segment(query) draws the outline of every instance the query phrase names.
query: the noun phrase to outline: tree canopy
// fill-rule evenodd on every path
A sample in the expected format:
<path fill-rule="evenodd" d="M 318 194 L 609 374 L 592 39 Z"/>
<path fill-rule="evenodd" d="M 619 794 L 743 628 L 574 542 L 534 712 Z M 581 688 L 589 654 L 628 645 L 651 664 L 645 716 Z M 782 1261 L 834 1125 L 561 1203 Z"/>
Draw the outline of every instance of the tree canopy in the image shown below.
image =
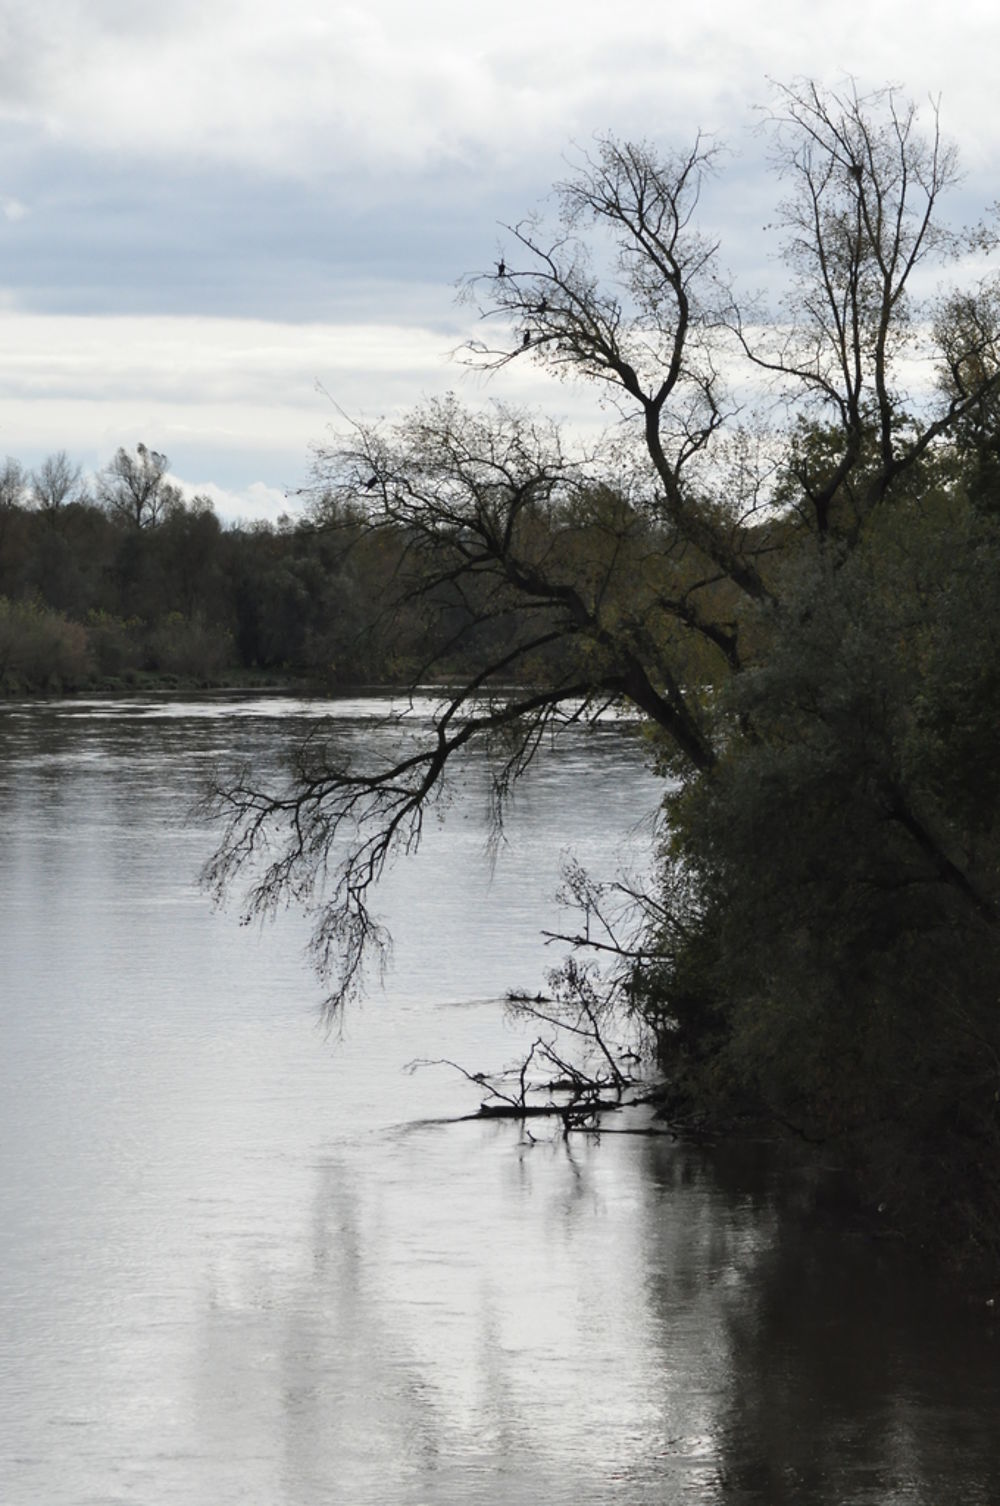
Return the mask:
<path fill-rule="evenodd" d="M 653 754 L 677 781 L 666 788 L 660 890 L 641 906 L 641 943 L 621 949 L 618 997 L 645 1019 L 676 1101 L 695 1111 L 760 1117 L 843 1147 L 881 1190 L 915 1185 L 932 1145 L 939 1173 L 922 1179 L 922 1195 L 982 1245 L 1000 1252 L 1000 1045 L 995 996 L 998 878 L 993 760 L 996 520 L 991 464 L 999 373 L 996 285 L 969 272 L 996 236 L 985 224 L 957 229 L 943 215 L 958 167 L 931 107 L 926 120 L 896 91 L 826 91 L 807 81 L 779 88 L 764 123 L 781 197 L 775 222 L 787 276 L 781 303 L 768 310 L 726 282 L 717 245 L 698 228 L 700 193 L 717 154 L 702 137 L 678 153 L 604 137 L 557 189 L 555 217 L 509 225 L 501 262 L 464 286 L 487 332 L 464 348 L 464 360 L 489 373 L 528 360 L 560 378 L 597 384 L 617 421 L 589 447 L 556 424 L 508 405 L 431 401 L 395 423 L 355 423 L 317 452 L 316 528 L 391 557 L 382 628 L 421 645 L 413 679 L 450 669 L 431 735 L 382 768 L 338 765 L 316 740 L 296 754 L 283 787 L 263 786 L 250 769 L 218 788 L 215 805 L 228 824 L 208 878 L 222 889 L 249 874 L 249 910 L 264 911 L 291 896 L 316 906 L 316 955 L 343 1000 L 376 933 L 367 896 L 391 855 L 418 842 L 423 814 L 463 747 L 482 739 L 492 751 L 497 809 L 545 736 L 626 704 L 645 721 Z"/>

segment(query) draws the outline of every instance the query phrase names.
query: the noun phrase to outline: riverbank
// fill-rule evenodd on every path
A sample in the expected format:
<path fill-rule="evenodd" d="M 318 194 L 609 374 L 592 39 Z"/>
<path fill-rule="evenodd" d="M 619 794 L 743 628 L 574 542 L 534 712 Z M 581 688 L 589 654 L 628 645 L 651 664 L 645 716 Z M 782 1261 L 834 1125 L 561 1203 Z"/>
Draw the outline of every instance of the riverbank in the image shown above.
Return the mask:
<path fill-rule="evenodd" d="M 279 674 L 269 671 L 240 670 L 215 676 L 141 670 L 129 670 L 120 674 L 98 674 L 64 680 L 57 676 L 49 676 L 41 683 L 27 683 L 14 677 L 0 678 L 0 700 L 29 699 L 42 702 L 48 699 L 95 695 L 113 697 L 205 693 L 315 695 L 319 696 L 349 694 L 363 690 L 389 694 L 394 687 L 376 686 L 358 686 L 352 683 L 334 684 L 314 674 L 289 672 Z"/>

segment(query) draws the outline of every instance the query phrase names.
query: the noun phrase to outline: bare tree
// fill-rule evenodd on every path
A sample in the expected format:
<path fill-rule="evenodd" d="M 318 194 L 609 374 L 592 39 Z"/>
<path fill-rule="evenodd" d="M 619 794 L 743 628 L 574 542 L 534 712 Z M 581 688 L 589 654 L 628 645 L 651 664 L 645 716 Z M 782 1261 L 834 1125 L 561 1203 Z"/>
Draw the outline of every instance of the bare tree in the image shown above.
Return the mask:
<path fill-rule="evenodd" d="M 14 458 L 6 456 L 0 466 L 0 510 L 9 510 L 23 505 L 27 494 L 27 479 L 23 466 Z"/>
<path fill-rule="evenodd" d="M 153 527 L 159 524 L 170 510 L 184 504 L 180 489 L 165 479 L 169 464 L 168 457 L 139 443 L 134 456 L 123 447 L 118 449 L 114 457 L 96 476 L 96 492 L 98 500 L 114 518 L 125 524 L 138 529 Z"/>
<path fill-rule="evenodd" d="M 757 369 L 770 374 L 784 400 L 828 425 L 836 443 L 796 468 L 795 478 L 819 534 L 829 531 L 833 499 L 859 477 L 851 492 L 855 513 L 863 515 L 889 495 L 895 482 L 1000 382 L 1000 347 L 994 290 L 984 285 L 942 296 L 919 293 L 916 273 L 951 268 L 972 248 L 992 245 L 995 237 L 981 226 L 957 231 L 941 218 L 941 200 L 958 180 L 957 151 L 942 140 L 937 106 L 932 104 L 930 131 L 922 132 L 917 108 L 891 87 L 863 96 L 853 84 L 841 91 L 824 91 L 813 81 L 777 87 L 775 107 L 767 113 L 774 166 L 790 190 L 779 206 L 777 225 L 784 234 L 783 257 L 792 275 L 782 308 L 762 328 L 757 310 L 747 314 L 733 302 L 732 324 L 743 353 Z M 934 403 L 931 392 L 911 390 L 914 375 L 927 379 L 942 356 L 951 384 Z"/>
<path fill-rule="evenodd" d="M 249 912 L 264 913 L 291 897 L 316 906 L 315 949 L 321 969 L 341 964 L 334 1003 L 354 984 L 366 946 L 380 940 L 366 897 L 391 856 L 418 843 L 424 810 L 441 789 L 451 762 L 475 739 L 492 752 L 497 820 L 512 781 L 528 767 L 543 736 L 625 704 L 646 720 L 658 750 L 695 778 L 710 776 L 731 729 L 715 715 L 712 685 L 752 664 L 761 636 L 781 629 L 781 552 L 790 532 L 770 503 L 774 445 L 756 446 L 721 378 L 727 353 L 776 381 L 783 399 L 832 426 L 833 440 L 800 468 L 797 502 L 825 538 L 835 495 L 853 481 L 867 511 L 888 497 L 915 461 L 1000 382 L 991 298 L 986 289 L 964 290 L 961 322 L 938 310 L 936 355 L 951 388 L 910 401 L 902 379 L 904 357 L 932 352 L 934 329 L 911 289 L 915 271 L 933 257 L 950 262 L 970 240 L 944 228 L 938 203 L 955 176 L 954 155 L 941 144 L 935 111 L 929 137 L 894 92 L 827 94 L 807 83 L 780 90 L 769 122 L 779 171 L 793 186 L 781 209 L 791 284 L 783 316 L 762 330 L 718 275 L 715 245 L 694 227 L 701 189 L 716 151 L 699 136 L 687 153 L 661 155 L 647 145 L 603 140 L 558 190 L 555 226 L 533 219 L 514 225 L 495 272 L 470 278 L 465 292 L 494 334 L 465 346 L 465 360 L 494 374 L 519 359 L 599 387 L 623 420 L 590 450 L 571 444 L 555 426 L 499 404 L 473 413 L 453 399 L 426 405 L 395 426 L 355 423 L 317 454 L 318 527 L 344 518 L 396 541 L 400 562 L 394 606 L 419 607 L 429 623 L 425 675 L 444 661 L 458 634 L 480 664 L 444 696 L 425 746 L 408 744 L 382 768 L 360 769 L 333 762 L 318 741 L 297 752 L 282 788 L 266 788 L 248 771 L 219 785 L 212 806 L 227 825 L 205 878 L 220 892 L 250 872 Z"/>
<path fill-rule="evenodd" d="M 502 277 L 472 277 L 465 289 L 483 319 L 500 323 L 513 342 L 472 341 L 465 352 L 472 365 L 494 371 L 525 356 L 559 375 L 598 383 L 623 414 L 638 419 L 641 439 L 632 457 L 644 509 L 675 529 L 751 597 L 762 600 L 768 592 L 755 560 L 759 539 L 750 548 L 743 516 L 725 516 L 726 508 L 710 504 L 698 482 L 688 477 L 736 410 L 719 374 L 720 332 L 728 296 L 715 271 L 716 245 L 702 236 L 693 224 L 705 175 L 713 169 L 717 152 L 699 136 L 688 153 L 660 156 L 648 145 L 602 139 L 594 156 L 585 156 L 576 174 L 557 188 L 559 215 L 551 232 L 536 218 L 508 227 L 515 249 Z"/>
<path fill-rule="evenodd" d="M 60 450 L 49 455 L 30 476 L 30 492 L 34 505 L 42 511 L 54 512 L 68 503 L 81 500 L 86 493 L 82 483 L 82 466 L 71 462 L 65 450 Z"/>

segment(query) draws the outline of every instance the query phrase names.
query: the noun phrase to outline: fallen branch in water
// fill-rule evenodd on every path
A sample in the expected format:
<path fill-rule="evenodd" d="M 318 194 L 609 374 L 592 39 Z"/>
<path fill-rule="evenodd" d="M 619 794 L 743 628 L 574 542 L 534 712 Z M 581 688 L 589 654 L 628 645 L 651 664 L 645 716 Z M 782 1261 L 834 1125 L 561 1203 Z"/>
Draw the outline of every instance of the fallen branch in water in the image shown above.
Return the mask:
<path fill-rule="evenodd" d="M 516 1119 L 531 1117 L 560 1116 L 565 1120 L 575 1121 L 583 1116 L 590 1117 L 599 1113 L 618 1110 L 622 1105 L 614 1101 L 597 1099 L 589 1100 L 583 1099 L 567 1104 L 548 1103 L 539 1105 L 527 1104 L 483 1103 L 475 1114 L 465 1115 L 463 1119 L 483 1119 L 487 1118 Z"/>
<path fill-rule="evenodd" d="M 508 1092 L 497 1086 L 496 1079 L 483 1072 L 472 1072 L 450 1058 L 417 1059 L 407 1064 L 405 1071 L 413 1073 L 418 1067 L 444 1065 L 457 1072 L 469 1082 L 488 1089 L 493 1101 L 486 1099 L 475 1113 L 461 1116 L 453 1122 L 463 1122 L 476 1119 L 520 1120 L 541 1117 L 562 1118 L 564 1131 L 586 1127 L 599 1114 L 618 1109 L 621 1105 L 620 1085 L 616 1099 L 601 1098 L 601 1089 L 611 1085 L 602 1079 L 588 1078 L 556 1056 L 551 1042 L 539 1038 L 535 1040 L 518 1068 L 516 1089 Z M 550 1067 L 556 1066 L 562 1075 L 554 1081 L 534 1090 L 528 1081 L 528 1070 L 536 1058 Z M 530 1103 L 528 1096 L 531 1091 L 557 1091 L 569 1094 L 565 1102 Z"/>

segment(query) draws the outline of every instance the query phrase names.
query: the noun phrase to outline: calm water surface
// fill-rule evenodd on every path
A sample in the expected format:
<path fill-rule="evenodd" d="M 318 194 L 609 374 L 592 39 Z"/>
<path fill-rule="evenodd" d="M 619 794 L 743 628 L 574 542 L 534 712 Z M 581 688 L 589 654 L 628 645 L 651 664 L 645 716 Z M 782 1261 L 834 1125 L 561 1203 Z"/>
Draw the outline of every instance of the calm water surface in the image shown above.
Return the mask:
<path fill-rule="evenodd" d="M 392 1506 L 697 1503 L 972 1506 L 1000 1501 L 1000 1337 L 988 1310 L 907 1267 L 892 1247 L 839 1236 L 813 1214 L 810 1176 L 753 1148 L 711 1153 L 626 1134 L 529 1141 L 508 1125 L 434 1122 L 475 1109 L 479 1093 L 444 1067 L 405 1072 L 412 1058 L 449 1056 L 478 1071 L 513 1058 L 521 1038 L 497 1003 L 508 986 L 537 989 L 553 960 L 538 934 L 560 918 L 553 898 L 565 850 L 608 877 L 619 860 L 644 861 L 656 791 L 636 747 L 613 732 L 579 739 L 545 757 L 519 799 L 494 868 L 485 858 L 483 769 L 471 763 L 442 824 L 431 820 L 421 855 L 395 869 L 379 903 L 396 936 L 394 969 L 333 1040 L 316 1026 L 320 991 L 301 957 L 306 928 L 294 914 L 259 934 L 212 910 L 193 882 L 213 837 L 181 818 L 204 771 L 223 752 L 270 757 L 320 711 L 333 711 L 336 736 L 357 747 L 372 743 L 374 703 L 221 700 L 10 705 L 0 710 L 0 1494 L 4 1506 Z"/>

